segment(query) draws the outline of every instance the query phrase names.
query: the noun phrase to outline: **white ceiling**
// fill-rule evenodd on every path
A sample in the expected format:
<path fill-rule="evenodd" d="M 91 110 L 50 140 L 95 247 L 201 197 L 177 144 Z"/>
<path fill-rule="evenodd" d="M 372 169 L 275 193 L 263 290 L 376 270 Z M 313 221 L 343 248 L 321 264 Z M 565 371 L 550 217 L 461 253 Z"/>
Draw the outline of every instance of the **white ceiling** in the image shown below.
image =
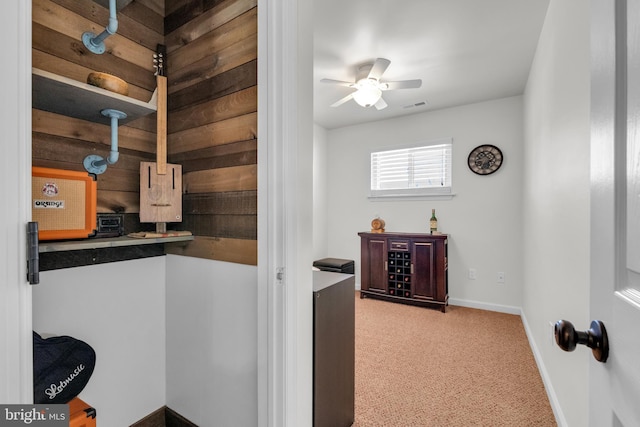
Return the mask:
<path fill-rule="evenodd" d="M 524 90 L 549 0 L 314 0 L 314 119 L 316 123 L 328 129 L 449 107 L 522 94 Z M 389 106 L 383 110 L 359 107 L 353 100 L 332 109 L 331 104 L 349 94 L 354 89 L 319 82 L 324 78 L 354 82 L 357 65 L 373 61 L 378 57 L 387 58 L 392 62 L 381 80 L 392 81 L 422 78 L 422 88 L 383 92 L 383 97 Z M 426 100 L 427 106 L 404 108 Z"/>

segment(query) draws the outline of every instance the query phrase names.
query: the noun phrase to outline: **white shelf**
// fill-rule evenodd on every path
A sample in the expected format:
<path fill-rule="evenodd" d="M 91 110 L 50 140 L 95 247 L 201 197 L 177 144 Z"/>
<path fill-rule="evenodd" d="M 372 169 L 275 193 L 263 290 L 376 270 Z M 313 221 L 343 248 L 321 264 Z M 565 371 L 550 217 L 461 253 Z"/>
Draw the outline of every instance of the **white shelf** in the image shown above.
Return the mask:
<path fill-rule="evenodd" d="M 153 113 L 157 111 L 156 103 L 145 102 L 84 83 L 39 69 L 33 67 L 32 80 L 32 103 L 34 108 L 80 119 L 110 125 L 110 119 L 100 113 L 105 109 L 113 109 L 121 111 L 127 114 L 127 118 L 119 120 L 119 125 Z"/>
<path fill-rule="evenodd" d="M 68 251 L 92 249 L 108 248 L 145 245 L 163 243 L 181 242 L 194 240 L 194 235 L 188 236 L 165 237 L 157 238 L 133 238 L 125 236 L 110 238 L 99 238 L 71 241 L 39 242 L 39 253 Z"/>

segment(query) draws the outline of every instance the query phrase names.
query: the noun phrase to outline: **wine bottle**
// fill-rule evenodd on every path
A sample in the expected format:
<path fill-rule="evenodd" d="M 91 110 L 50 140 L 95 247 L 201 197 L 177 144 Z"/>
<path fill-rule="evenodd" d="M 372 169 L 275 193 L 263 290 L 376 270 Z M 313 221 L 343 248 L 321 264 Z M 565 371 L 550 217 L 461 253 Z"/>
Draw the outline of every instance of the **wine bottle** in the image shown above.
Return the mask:
<path fill-rule="evenodd" d="M 432 215 L 430 219 L 430 230 L 431 234 L 433 234 L 437 232 L 437 219 L 435 213 L 435 209 L 432 209 Z"/>

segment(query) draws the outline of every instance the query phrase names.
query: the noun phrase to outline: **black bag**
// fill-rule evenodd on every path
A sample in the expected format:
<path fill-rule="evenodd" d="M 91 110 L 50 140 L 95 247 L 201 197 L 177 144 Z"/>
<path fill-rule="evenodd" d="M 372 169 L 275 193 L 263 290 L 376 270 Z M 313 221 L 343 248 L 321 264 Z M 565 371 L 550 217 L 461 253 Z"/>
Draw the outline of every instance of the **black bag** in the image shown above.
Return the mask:
<path fill-rule="evenodd" d="M 44 339 L 34 331 L 33 336 L 34 396 L 34 404 L 65 404 L 74 398 L 84 389 L 92 374 L 95 366 L 96 354 L 92 347 L 80 340 L 67 336 L 60 336 Z"/>

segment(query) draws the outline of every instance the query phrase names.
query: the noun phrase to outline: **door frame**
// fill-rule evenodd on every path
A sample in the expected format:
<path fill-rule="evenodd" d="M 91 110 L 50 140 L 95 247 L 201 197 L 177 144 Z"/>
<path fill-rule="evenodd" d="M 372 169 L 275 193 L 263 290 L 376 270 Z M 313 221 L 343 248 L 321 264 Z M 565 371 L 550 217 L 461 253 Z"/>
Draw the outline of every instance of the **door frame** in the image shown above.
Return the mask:
<path fill-rule="evenodd" d="M 312 425 L 312 261 L 311 240 L 312 180 L 313 106 L 313 43 L 312 0 L 258 0 L 258 205 L 258 425 L 266 427 L 307 426 Z"/>
<path fill-rule="evenodd" d="M 10 41 L 4 49 L 5 65 L 0 72 L 5 103 L 14 106 L 2 115 L 3 141 L 2 165 L 0 172 L 5 205 L 1 212 L 4 245 L 0 251 L 0 269 L 4 276 L 0 283 L 0 325 L 0 345 L 3 349 L 0 359 L 0 402 L 29 404 L 33 401 L 31 285 L 26 281 L 26 224 L 31 218 L 31 121 L 31 1 L 11 0 L 3 3 L 3 13 L 0 17 L 0 30 L 4 40 Z"/>

